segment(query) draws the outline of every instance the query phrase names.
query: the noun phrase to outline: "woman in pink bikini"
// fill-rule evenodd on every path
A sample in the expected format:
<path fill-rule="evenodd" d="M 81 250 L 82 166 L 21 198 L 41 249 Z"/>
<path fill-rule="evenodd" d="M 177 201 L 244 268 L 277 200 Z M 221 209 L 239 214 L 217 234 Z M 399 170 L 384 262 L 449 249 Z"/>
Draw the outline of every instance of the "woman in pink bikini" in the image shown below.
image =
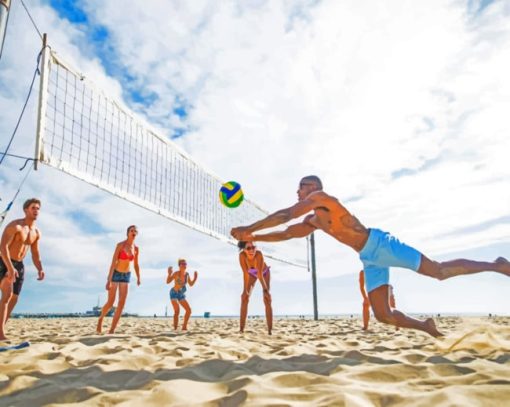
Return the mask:
<path fill-rule="evenodd" d="M 118 288 L 119 294 L 119 300 L 113 318 L 111 327 L 108 333 L 113 334 L 122 313 L 126 301 L 131 274 L 131 263 L 133 262 L 134 269 L 137 277 L 137 285 L 140 285 L 140 273 L 138 261 L 139 251 L 138 247 L 133 243 L 138 233 L 136 225 L 130 225 L 127 230 L 127 239 L 117 244 L 115 250 L 106 284 L 106 289 L 108 292 L 108 298 L 106 303 L 103 307 L 96 328 L 97 333 L 102 333 L 102 323 L 104 318 L 110 310 L 115 301 L 116 294 Z"/>
<path fill-rule="evenodd" d="M 272 324 L 273 314 L 271 302 L 270 285 L 270 269 L 266 264 L 262 252 L 256 249 L 254 242 L 239 241 L 238 246 L 240 250 L 239 256 L 239 260 L 243 273 L 244 288 L 241 298 L 240 325 L 240 332 L 243 334 L 247 316 L 248 304 L 251 293 L 255 283 L 258 279 L 262 285 L 266 319 L 269 336 L 272 332 Z"/>

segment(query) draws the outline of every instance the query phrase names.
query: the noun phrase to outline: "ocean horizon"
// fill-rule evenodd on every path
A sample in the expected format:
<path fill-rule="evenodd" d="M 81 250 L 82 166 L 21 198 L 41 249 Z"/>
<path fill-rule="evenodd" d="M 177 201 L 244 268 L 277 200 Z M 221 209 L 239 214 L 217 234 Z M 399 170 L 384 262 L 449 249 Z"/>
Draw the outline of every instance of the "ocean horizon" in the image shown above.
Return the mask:
<path fill-rule="evenodd" d="M 411 312 L 406 315 L 420 318 L 425 317 L 485 317 L 510 316 L 510 313 L 502 313 L 466 312 L 462 313 L 454 312 L 442 312 L 438 313 L 430 312 Z M 56 312 L 36 313 L 24 312 L 22 313 L 13 313 L 12 318 L 71 318 L 75 317 L 80 318 L 93 317 L 97 317 L 97 315 L 75 312 L 77 313 Z M 318 319 L 331 319 L 362 318 L 362 313 L 343 313 L 339 314 L 319 314 Z M 276 314 L 272 317 L 282 319 L 314 319 L 314 314 Z M 208 316 L 202 314 L 198 315 L 192 315 L 191 318 L 205 319 L 216 318 L 230 319 L 235 318 L 239 318 L 238 314 L 225 315 L 217 314 L 219 315 L 211 314 Z M 123 313 L 122 317 L 149 318 L 172 318 L 173 314 L 163 315 L 154 314 L 150 315 L 145 315 L 130 313 Z M 266 318 L 263 314 L 248 315 L 249 319 L 258 318 Z"/>

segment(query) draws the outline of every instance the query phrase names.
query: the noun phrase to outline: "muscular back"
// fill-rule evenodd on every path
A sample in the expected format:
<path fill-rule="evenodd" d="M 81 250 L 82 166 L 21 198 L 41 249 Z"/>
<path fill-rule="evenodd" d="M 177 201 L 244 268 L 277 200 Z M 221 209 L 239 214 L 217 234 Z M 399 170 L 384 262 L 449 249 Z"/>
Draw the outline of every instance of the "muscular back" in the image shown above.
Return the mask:
<path fill-rule="evenodd" d="M 24 224 L 24 219 L 18 219 L 9 223 L 6 227 L 2 236 L 1 246 L 7 245 L 9 256 L 12 260 L 21 261 L 23 260 L 29 249 L 40 237 L 40 232 L 34 225 L 32 228 Z"/>
<path fill-rule="evenodd" d="M 313 202 L 314 214 L 306 216 L 305 221 L 315 227 L 324 231 L 342 243 L 347 245 L 359 252 L 363 247 L 368 237 L 368 231 L 355 216 L 350 213 L 335 197 L 329 195 L 322 191 L 318 191 L 310 194 L 305 200 Z"/>

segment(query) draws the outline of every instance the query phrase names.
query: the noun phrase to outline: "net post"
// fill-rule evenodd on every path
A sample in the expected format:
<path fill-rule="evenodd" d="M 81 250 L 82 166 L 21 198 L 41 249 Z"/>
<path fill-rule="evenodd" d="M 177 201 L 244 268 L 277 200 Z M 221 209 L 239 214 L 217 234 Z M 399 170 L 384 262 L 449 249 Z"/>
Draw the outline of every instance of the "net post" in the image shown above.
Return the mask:
<path fill-rule="evenodd" d="M 314 232 L 310 236 L 310 246 L 311 262 L 312 280 L 313 298 L 314 320 L 317 321 L 318 319 L 318 305 L 317 286 L 316 263 L 315 249 L 315 245 Z"/>
<path fill-rule="evenodd" d="M 7 29 L 8 20 L 9 16 L 9 12 L 11 0 L 0 0 L 0 60 L 2 55 L 4 42 L 5 40 Z"/>
<path fill-rule="evenodd" d="M 37 124 L 36 141 L 34 163 L 34 170 L 38 170 L 38 162 L 44 160 L 44 155 L 42 149 L 46 120 L 46 108 L 49 74 L 50 50 L 47 44 L 47 34 L 43 33 L 43 42 L 41 54 L 41 68 L 39 93 L 38 104 L 38 115 Z"/>

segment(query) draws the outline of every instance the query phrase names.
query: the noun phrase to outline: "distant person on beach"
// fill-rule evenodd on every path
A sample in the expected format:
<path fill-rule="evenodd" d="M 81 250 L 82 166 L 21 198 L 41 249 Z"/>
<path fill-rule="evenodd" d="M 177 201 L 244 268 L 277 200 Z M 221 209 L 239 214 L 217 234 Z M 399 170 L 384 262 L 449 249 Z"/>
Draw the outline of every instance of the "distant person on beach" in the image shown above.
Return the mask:
<path fill-rule="evenodd" d="M 388 233 L 377 229 L 367 228 L 334 197 L 324 192 L 321 180 L 312 174 L 301 179 L 298 190 L 298 203 L 288 208 L 280 210 L 248 226 L 236 227 L 231 230 L 232 236 L 238 240 L 275 242 L 306 236 L 318 229 L 322 230 L 340 242 L 350 247 L 358 253 L 363 264 L 368 295 L 375 317 L 382 322 L 401 327 L 421 330 L 435 337 L 443 336 L 438 330 L 433 319 L 417 320 L 397 310 L 392 310 L 389 303 L 389 267 L 399 267 L 413 270 L 423 275 L 442 280 L 457 276 L 488 271 L 495 271 L 510 277 L 510 262 L 503 257 L 499 257 L 493 262 L 484 262 L 462 259 L 441 262 L 433 261 L 415 249 L 403 243 Z M 280 225 L 307 214 L 301 222 L 290 226 L 284 230 L 263 234 L 252 234 L 256 231 Z"/>
<path fill-rule="evenodd" d="M 239 257 L 239 261 L 243 274 L 243 292 L 241 296 L 240 325 L 240 333 L 244 332 L 248 309 L 248 303 L 253 288 L 256 281 L 259 280 L 263 290 L 263 298 L 265 309 L 266 320 L 269 336 L 272 332 L 272 323 L 273 317 L 272 304 L 272 300 L 270 292 L 270 269 L 266 264 L 262 252 L 256 248 L 253 242 L 239 241 L 238 246 L 240 250 Z"/>
<path fill-rule="evenodd" d="M 37 280 L 42 281 L 45 276 L 40 258 L 39 245 L 41 234 L 39 230 L 36 226 L 36 221 L 39 214 L 41 203 L 39 199 L 33 198 L 24 202 L 23 209 L 25 214 L 24 218 L 14 220 L 7 225 L 3 232 L 0 243 L 0 287 L 1 291 L 0 310 L 0 340 L 7 340 L 4 331 L 5 325 L 10 316 L 12 311 L 17 303 L 24 281 L 24 267 L 23 260 L 30 248 L 33 263 L 38 271 L 38 275 Z"/>
<path fill-rule="evenodd" d="M 123 311 L 128 292 L 128 287 L 131 276 L 131 264 L 133 264 L 137 279 L 137 285 L 139 286 L 141 282 L 140 277 L 140 270 L 138 261 L 139 257 L 139 248 L 134 243 L 138 233 L 136 225 L 132 225 L 127 228 L 127 239 L 118 243 L 115 248 L 106 284 L 106 289 L 108 292 L 108 298 L 106 303 L 103 307 L 99 317 L 96 329 L 97 333 L 101 333 L 103 320 L 113 306 L 118 290 L 119 294 L 118 304 L 115 311 L 110 329 L 108 333 L 113 334 Z"/>
<path fill-rule="evenodd" d="M 362 309 L 363 325 L 363 330 L 367 330 L 368 328 L 370 316 L 370 301 L 366 292 L 365 287 L 365 281 L 364 272 L 362 269 L 359 273 L 359 283 L 360 291 L 362 295 L 363 299 Z M 392 309 L 396 308 L 393 286 L 388 284 L 389 292 L 389 305 Z M 397 325 L 396 330 L 399 330 L 399 327 Z"/>
<path fill-rule="evenodd" d="M 179 270 L 174 272 L 172 266 L 168 267 L 166 283 L 169 284 L 174 280 L 174 286 L 170 290 L 170 300 L 174 311 L 173 320 L 173 326 L 174 330 L 178 329 L 179 316 L 180 312 L 180 306 L 184 307 L 185 313 L 182 328 L 183 332 L 187 330 L 187 325 L 192 312 L 189 304 L 186 298 L 186 292 L 187 290 L 186 285 L 192 286 L 196 283 L 198 276 L 198 272 L 194 271 L 193 279 L 189 278 L 189 273 L 186 271 L 187 267 L 187 261 L 181 257 L 178 261 Z"/>

